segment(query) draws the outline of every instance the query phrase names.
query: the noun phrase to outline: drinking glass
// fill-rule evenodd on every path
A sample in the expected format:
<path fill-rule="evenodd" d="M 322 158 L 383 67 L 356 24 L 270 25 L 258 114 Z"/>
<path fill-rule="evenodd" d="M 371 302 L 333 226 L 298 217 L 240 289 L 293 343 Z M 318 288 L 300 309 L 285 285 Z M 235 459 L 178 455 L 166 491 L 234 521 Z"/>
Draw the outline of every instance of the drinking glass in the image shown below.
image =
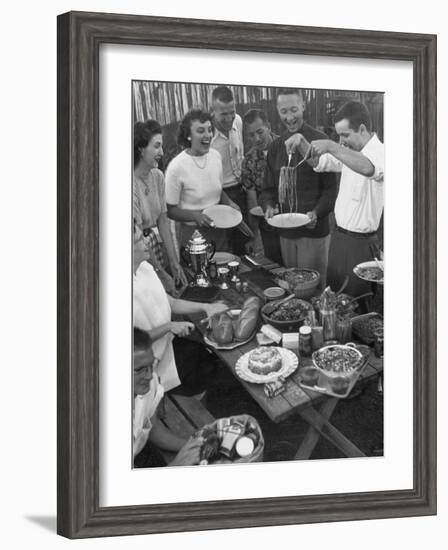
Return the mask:
<path fill-rule="evenodd" d="M 239 281 L 238 275 L 239 265 L 240 267 L 240 262 L 236 261 L 232 261 L 228 263 L 228 267 L 230 271 L 231 279 L 229 280 L 233 283 L 235 283 Z"/>
<path fill-rule="evenodd" d="M 228 284 L 227 283 L 229 271 L 229 269 L 225 267 L 218 267 L 218 272 L 220 283 L 219 287 L 224 290 L 229 288 Z"/>

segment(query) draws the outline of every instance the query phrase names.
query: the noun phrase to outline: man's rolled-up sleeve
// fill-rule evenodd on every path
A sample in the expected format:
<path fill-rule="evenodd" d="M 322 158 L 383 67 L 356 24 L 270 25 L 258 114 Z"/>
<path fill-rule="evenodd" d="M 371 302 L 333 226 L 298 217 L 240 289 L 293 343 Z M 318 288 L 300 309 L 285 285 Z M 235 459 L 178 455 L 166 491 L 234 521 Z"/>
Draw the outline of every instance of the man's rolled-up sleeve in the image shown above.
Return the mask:
<path fill-rule="evenodd" d="M 383 146 L 372 150 L 362 151 L 365 156 L 372 164 L 374 168 L 374 173 L 368 178 L 378 183 L 382 183 L 384 180 L 384 146 Z"/>
<path fill-rule="evenodd" d="M 314 167 L 314 171 L 319 172 L 341 172 L 342 168 L 342 163 L 332 155 L 329 153 L 325 153 L 319 157 L 319 163 Z"/>

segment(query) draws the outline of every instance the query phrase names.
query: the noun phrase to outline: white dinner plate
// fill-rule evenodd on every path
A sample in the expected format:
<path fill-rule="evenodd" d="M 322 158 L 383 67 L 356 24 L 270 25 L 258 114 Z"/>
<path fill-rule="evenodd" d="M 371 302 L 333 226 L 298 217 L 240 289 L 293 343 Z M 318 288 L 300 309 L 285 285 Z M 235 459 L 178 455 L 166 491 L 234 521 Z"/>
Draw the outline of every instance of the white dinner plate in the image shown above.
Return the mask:
<path fill-rule="evenodd" d="M 280 376 L 285 378 L 292 374 L 298 367 L 298 358 L 295 353 L 288 349 L 280 347 L 276 347 L 280 354 L 282 359 L 282 366 L 280 370 L 264 375 L 256 374 L 249 370 L 248 363 L 249 356 L 254 350 L 249 351 L 239 358 L 235 366 L 235 373 L 244 381 L 261 384 L 272 382 Z"/>
<path fill-rule="evenodd" d="M 359 278 L 369 282 L 372 282 L 380 284 L 384 284 L 384 271 L 383 274 L 383 278 L 379 279 L 370 278 L 362 273 L 361 268 L 378 268 L 377 262 L 373 261 L 368 261 L 359 264 L 354 267 L 353 271 Z M 378 263 L 380 267 L 384 270 L 384 262 L 379 259 Z"/>
<path fill-rule="evenodd" d="M 252 216 L 264 217 L 264 213 L 261 207 L 262 206 L 255 206 L 249 210 L 250 214 L 254 215 Z"/>
<path fill-rule="evenodd" d="M 238 226 L 241 222 L 243 218 L 241 212 L 227 205 L 214 205 L 203 210 L 203 213 L 210 217 L 215 224 L 216 228 L 225 229 L 232 228 Z"/>
<path fill-rule="evenodd" d="M 277 228 L 282 229 L 297 228 L 303 226 L 307 224 L 311 221 L 309 217 L 305 214 L 299 213 L 284 213 L 282 214 L 278 214 L 267 220 L 270 225 Z"/>
<path fill-rule="evenodd" d="M 239 261 L 238 257 L 228 252 L 225 252 L 217 251 L 212 258 L 216 263 L 218 265 L 223 265 L 233 261 Z"/>

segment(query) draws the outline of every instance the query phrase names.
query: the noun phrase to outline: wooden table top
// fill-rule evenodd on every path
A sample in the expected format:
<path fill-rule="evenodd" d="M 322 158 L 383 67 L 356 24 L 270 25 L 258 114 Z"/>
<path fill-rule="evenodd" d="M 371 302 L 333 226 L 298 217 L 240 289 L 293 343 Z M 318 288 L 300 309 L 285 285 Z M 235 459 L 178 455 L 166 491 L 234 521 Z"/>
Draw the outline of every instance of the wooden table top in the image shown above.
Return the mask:
<path fill-rule="evenodd" d="M 299 370 L 301 366 L 312 365 L 312 358 L 299 357 L 299 368 L 286 380 L 286 390 L 278 396 L 269 399 L 264 392 L 264 384 L 249 383 L 239 378 L 235 371 L 236 362 L 244 354 L 258 347 L 257 341 L 254 337 L 250 342 L 232 350 L 213 350 L 228 367 L 234 375 L 266 413 L 273 422 L 279 422 L 301 409 L 324 400 L 328 400 L 329 396 L 310 390 L 302 388 L 299 384 Z M 232 288 L 220 292 L 220 298 L 225 300 L 235 308 L 239 308 L 247 297 L 253 294 L 262 295 L 262 290 L 253 283 L 249 283 L 250 292 L 242 295 Z M 360 380 L 366 380 L 379 374 L 383 369 L 383 360 L 376 358 L 372 352 L 360 376 Z M 206 327 L 197 323 L 201 317 L 191 317 L 202 334 L 206 332 Z M 241 274 L 251 269 L 241 264 Z"/>

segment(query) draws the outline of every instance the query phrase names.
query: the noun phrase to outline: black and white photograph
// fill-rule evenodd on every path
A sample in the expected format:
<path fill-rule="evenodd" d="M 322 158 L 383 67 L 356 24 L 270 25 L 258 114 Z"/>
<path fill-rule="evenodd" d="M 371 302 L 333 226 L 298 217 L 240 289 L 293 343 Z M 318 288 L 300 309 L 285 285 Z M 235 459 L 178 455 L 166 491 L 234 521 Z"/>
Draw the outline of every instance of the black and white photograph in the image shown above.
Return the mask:
<path fill-rule="evenodd" d="M 383 381 L 385 252 L 384 247 L 384 92 L 366 91 L 297 87 L 265 87 L 202 82 L 165 82 L 135 79 L 132 84 L 133 141 L 133 168 L 132 177 L 133 291 L 133 468 L 193 466 L 384 456 Z"/>

